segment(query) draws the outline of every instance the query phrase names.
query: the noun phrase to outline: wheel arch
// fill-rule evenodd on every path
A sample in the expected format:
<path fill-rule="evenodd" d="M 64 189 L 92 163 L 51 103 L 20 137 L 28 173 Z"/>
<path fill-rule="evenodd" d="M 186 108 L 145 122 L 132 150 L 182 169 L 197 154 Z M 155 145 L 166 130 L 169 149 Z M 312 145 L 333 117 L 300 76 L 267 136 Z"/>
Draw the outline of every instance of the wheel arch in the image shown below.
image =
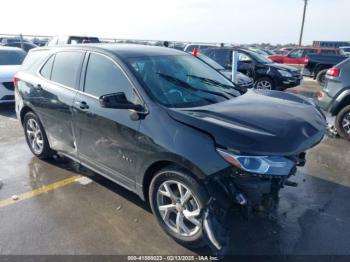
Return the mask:
<path fill-rule="evenodd" d="M 23 106 L 23 107 L 20 112 L 20 120 L 23 127 L 23 123 L 24 117 L 28 112 L 33 112 L 35 114 L 34 110 L 28 106 Z"/>
<path fill-rule="evenodd" d="M 271 75 L 267 74 L 265 75 L 263 75 L 259 77 L 255 80 L 254 85 L 256 85 L 256 84 L 259 80 L 266 79 L 270 80 L 271 81 L 273 85 L 273 89 L 271 90 L 276 90 L 277 86 L 277 81 L 275 81 L 275 80 Z"/>
<path fill-rule="evenodd" d="M 175 166 L 181 169 L 188 171 L 189 175 L 193 178 L 198 181 L 202 180 L 206 178 L 206 175 L 194 165 L 188 161 L 180 161 L 177 159 L 168 159 L 164 160 L 159 160 L 155 161 L 150 164 L 149 164 L 144 173 L 142 180 L 142 190 L 141 195 L 142 199 L 148 201 L 148 195 L 149 187 L 151 183 L 152 180 L 157 173 L 157 172 L 166 167 L 171 166 Z"/>
<path fill-rule="evenodd" d="M 336 115 L 345 107 L 349 105 L 350 105 L 350 93 L 346 95 L 336 106 L 332 112 L 332 115 Z"/>
<path fill-rule="evenodd" d="M 326 69 L 328 69 L 332 67 L 326 64 L 318 64 L 315 66 L 314 73 L 314 79 L 316 79 L 318 73 L 323 70 Z"/>

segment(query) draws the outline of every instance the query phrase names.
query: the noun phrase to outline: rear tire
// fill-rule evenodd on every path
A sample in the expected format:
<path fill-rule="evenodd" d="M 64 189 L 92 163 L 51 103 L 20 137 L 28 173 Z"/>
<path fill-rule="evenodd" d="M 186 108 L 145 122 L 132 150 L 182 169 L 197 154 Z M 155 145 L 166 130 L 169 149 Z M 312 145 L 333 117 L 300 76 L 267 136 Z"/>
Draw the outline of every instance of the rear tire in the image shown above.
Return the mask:
<path fill-rule="evenodd" d="M 171 237 L 180 244 L 190 247 L 196 248 L 205 246 L 203 224 L 202 217 L 203 209 L 208 201 L 208 197 L 207 193 L 204 189 L 187 171 L 174 166 L 170 166 L 164 168 L 157 173 L 152 180 L 149 189 L 149 200 L 153 213 L 162 229 Z M 181 202 L 185 199 L 187 199 L 183 204 Z M 171 208 L 163 208 L 168 205 Z M 186 198 L 185 195 L 191 195 Z"/>
<path fill-rule="evenodd" d="M 52 157 L 55 152 L 50 148 L 45 131 L 37 115 L 32 112 L 27 112 L 24 117 L 23 124 L 25 136 L 27 143 L 30 149 L 35 156 L 41 159 L 46 159 Z"/>
<path fill-rule="evenodd" d="M 326 78 L 326 73 L 328 69 L 324 69 L 320 71 L 317 74 L 316 79 L 318 83 L 322 86 L 324 86 Z"/>
<path fill-rule="evenodd" d="M 335 126 L 339 135 L 345 139 L 350 141 L 350 105 L 349 105 L 345 107 L 337 114 L 335 122 Z"/>

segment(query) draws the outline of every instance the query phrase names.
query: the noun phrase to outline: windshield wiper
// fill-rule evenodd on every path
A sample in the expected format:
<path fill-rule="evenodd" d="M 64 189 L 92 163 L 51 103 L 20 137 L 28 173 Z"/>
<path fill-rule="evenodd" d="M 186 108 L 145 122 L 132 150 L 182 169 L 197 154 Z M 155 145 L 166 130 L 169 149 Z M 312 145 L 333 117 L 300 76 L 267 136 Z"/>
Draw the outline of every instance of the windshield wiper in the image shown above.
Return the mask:
<path fill-rule="evenodd" d="M 223 87 L 225 89 L 239 89 L 238 91 L 244 92 L 247 90 L 243 90 L 241 87 L 234 85 L 236 86 L 232 86 L 224 84 L 223 84 L 215 80 L 207 78 L 194 75 L 186 75 L 189 77 L 195 78 L 200 80 L 204 82 L 205 83 L 211 84 L 216 86 Z M 234 96 L 236 96 L 235 95 L 229 92 L 224 92 Z"/>
<path fill-rule="evenodd" d="M 224 97 L 226 99 L 231 99 L 231 97 L 230 97 L 224 93 L 213 91 L 205 90 L 198 88 L 194 87 L 186 82 L 180 79 L 173 77 L 172 76 L 160 73 L 156 73 L 160 76 L 168 81 L 173 83 L 177 85 L 194 91 L 198 91 L 211 94 L 218 96 Z"/>

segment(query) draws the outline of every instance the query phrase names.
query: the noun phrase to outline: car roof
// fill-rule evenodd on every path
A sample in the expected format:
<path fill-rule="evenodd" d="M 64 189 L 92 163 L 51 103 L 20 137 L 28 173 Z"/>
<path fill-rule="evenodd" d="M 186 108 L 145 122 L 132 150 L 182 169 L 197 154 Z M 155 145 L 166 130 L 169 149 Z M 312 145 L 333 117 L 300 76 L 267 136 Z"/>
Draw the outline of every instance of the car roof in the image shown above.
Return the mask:
<path fill-rule="evenodd" d="M 137 44 L 131 44 L 117 43 L 113 44 L 107 43 L 100 43 L 98 44 L 84 44 L 70 45 L 66 45 L 47 47 L 39 47 L 32 51 L 48 50 L 47 49 L 56 51 L 61 50 L 76 50 L 97 51 L 111 53 L 117 56 L 122 58 L 141 57 L 151 56 L 166 55 L 182 55 L 187 54 L 183 51 L 165 47 L 154 46 L 150 46 Z"/>

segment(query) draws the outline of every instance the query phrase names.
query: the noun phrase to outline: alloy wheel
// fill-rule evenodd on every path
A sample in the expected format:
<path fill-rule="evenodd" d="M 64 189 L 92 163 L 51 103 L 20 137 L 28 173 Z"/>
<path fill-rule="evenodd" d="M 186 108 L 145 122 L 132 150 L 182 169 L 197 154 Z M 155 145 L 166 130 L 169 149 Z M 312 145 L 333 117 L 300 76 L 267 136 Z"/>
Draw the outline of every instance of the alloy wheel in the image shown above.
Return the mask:
<path fill-rule="evenodd" d="M 345 132 L 349 134 L 350 134 L 350 112 L 345 115 L 344 116 L 342 120 L 342 126 Z"/>
<path fill-rule="evenodd" d="M 270 90 L 272 89 L 272 85 L 269 81 L 265 80 L 261 80 L 263 81 L 259 81 L 256 83 L 256 87 L 255 88 L 257 89 Z"/>
<path fill-rule="evenodd" d="M 169 180 L 162 183 L 158 189 L 157 194 L 157 207 L 164 222 L 172 231 L 184 237 L 189 237 L 194 235 L 199 231 L 201 227 L 200 214 L 200 206 L 198 201 L 190 189 L 179 181 Z"/>
<path fill-rule="evenodd" d="M 26 134 L 30 145 L 32 149 L 36 154 L 40 154 L 43 150 L 44 146 L 44 142 L 42 132 L 40 127 L 36 120 L 32 118 L 31 118 L 27 121 L 26 126 Z"/>

